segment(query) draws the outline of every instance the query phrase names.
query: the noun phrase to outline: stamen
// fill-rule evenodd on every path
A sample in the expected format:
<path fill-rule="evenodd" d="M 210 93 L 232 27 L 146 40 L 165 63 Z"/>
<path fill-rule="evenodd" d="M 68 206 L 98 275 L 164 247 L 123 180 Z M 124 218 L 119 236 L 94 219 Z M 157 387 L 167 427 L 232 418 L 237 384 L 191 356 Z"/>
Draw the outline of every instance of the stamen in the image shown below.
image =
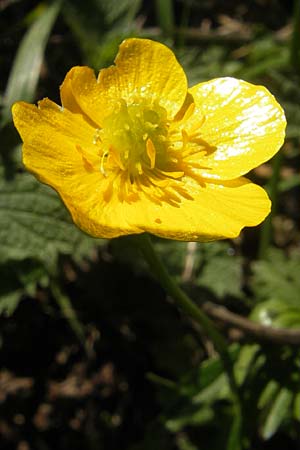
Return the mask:
<path fill-rule="evenodd" d="M 125 168 L 123 162 L 122 162 L 120 153 L 111 146 L 110 149 L 110 154 L 115 163 L 123 170 L 125 170 Z"/>
<path fill-rule="evenodd" d="M 195 103 L 191 103 L 188 107 L 185 113 L 184 114 L 182 121 L 183 119 L 183 121 L 187 120 L 191 117 L 195 110 Z"/>
<path fill-rule="evenodd" d="M 80 154 L 82 158 L 83 164 L 84 162 L 84 167 L 89 171 L 93 171 L 94 169 L 93 165 L 92 164 L 87 158 L 81 146 L 80 145 L 76 145 L 76 148 L 77 150 Z"/>
<path fill-rule="evenodd" d="M 181 131 L 182 137 L 182 149 L 185 149 L 187 142 L 188 144 L 189 138 L 189 137 L 186 131 L 187 130 L 182 129 Z"/>
<path fill-rule="evenodd" d="M 146 148 L 147 154 L 150 160 L 150 166 L 152 170 L 155 167 L 156 151 L 155 147 L 151 139 L 149 137 L 146 142 Z"/>
<path fill-rule="evenodd" d="M 184 172 L 182 171 L 166 171 L 160 170 L 160 174 L 161 173 L 166 176 L 177 179 L 182 177 L 184 174 Z"/>
<path fill-rule="evenodd" d="M 142 175 L 143 174 L 143 170 L 142 165 L 140 161 L 137 161 L 136 163 L 136 167 L 139 175 Z"/>
<path fill-rule="evenodd" d="M 107 174 L 104 167 L 105 161 L 105 160 L 108 156 L 109 154 L 108 152 L 104 152 L 101 158 L 100 168 L 100 172 L 106 177 L 107 177 Z"/>
<path fill-rule="evenodd" d="M 97 128 L 93 138 L 93 144 L 96 145 L 98 141 L 101 141 L 99 133 L 100 133 L 100 129 L 98 127 L 98 130 Z"/>

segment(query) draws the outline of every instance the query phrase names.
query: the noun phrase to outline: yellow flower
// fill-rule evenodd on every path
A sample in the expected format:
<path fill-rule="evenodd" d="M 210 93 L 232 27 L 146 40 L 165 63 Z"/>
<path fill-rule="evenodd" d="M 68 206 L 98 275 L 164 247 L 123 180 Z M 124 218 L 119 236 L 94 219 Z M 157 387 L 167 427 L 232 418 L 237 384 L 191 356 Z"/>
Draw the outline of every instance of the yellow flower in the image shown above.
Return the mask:
<path fill-rule="evenodd" d="M 121 45 L 114 66 L 101 70 L 97 79 L 89 67 L 74 67 L 68 73 L 61 87 L 61 107 L 46 98 L 39 102 L 38 107 L 20 101 L 13 106 L 14 123 L 23 141 L 23 159 L 25 166 L 43 182 L 53 187 L 60 195 L 77 225 L 86 232 L 97 237 L 110 238 L 122 235 L 146 232 L 171 239 L 204 241 L 236 237 L 244 226 L 258 225 L 270 211 L 270 202 L 265 191 L 241 176 L 272 157 L 283 143 L 286 122 L 283 111 L 272 95 L 263 87 L 232 78 L 217 78 L 188 89 L 186 76 L 171 50 L 160 43 L 144 39 L 127 39 Z"/>

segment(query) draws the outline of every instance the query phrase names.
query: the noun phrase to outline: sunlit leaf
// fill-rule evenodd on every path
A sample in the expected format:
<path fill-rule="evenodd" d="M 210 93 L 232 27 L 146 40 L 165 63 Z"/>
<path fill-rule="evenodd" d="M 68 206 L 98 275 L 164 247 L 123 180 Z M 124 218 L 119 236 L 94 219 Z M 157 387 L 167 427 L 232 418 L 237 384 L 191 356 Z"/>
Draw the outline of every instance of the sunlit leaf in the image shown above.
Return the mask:
<path fill-rule="evenodd" d="M 50 266 L 54 263 L 60 253 L 71 255 L 75 258 L 88 253 L 92 247 L 101 242 L 101 240 L 94 240 L 83 233 L 74 225 L 58 196 L 54 191 L 38 182 L 30 174 L 20 174 L 11 179 L 5 179 L 3 170 L 0 170 L 0 262 L 8 260 L 19 260 L 27 258 L 35 258 Z"/>
<path fill-rule="evenodd" d="M 47 7 L 31 26 L 23 38 L 18 49 L 10 74 L 3 101 L 2 124 L 11 119 L 11 114 L 10 110 L 13 103 L 20 100 L 27 101 L 33 101 L 39 77 L 45 49 L 48 39 L 50 33 L 59 11 L 61 2 L 55 1 Z"/>
<path fill-rule="evenodd" d="M 300 392 L 298 392 L 295 397 L 294 400 L 293 411 L 294 415 L 293 413 L 295 419 L 300 422 Z"/>
<path fill-rule="evenodd" d="M 261 429 L 261 436 L 266 440 L 271 438 L 276 432 L 282 423 L 290 414 L 291 410 L 291 406 L 293 394 L 290 390 L 286 388 L 282 388 L 278 394 L 275 398 L 271 408 Z"/>
<path fill-rule="evenodd" d="M 186 426 L 199 426 L 211 421 L 214 417 L 214 413 L 212 408 L 207 406 L 200 408 L 194 405 L 189 405 L 185 410 L 181 411 L 180 416 L 172 419 L 167 420 L 165 425 L 169 431 L 173 432 L 177 432 L 181 430 Z"/>

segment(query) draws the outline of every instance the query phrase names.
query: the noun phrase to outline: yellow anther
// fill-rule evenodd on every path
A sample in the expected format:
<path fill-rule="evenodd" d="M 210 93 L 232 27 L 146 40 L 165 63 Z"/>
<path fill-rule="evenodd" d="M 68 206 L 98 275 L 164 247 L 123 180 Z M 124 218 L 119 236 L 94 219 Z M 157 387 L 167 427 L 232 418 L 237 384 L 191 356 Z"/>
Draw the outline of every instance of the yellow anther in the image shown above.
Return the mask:
<path fill-rule="evenodd" d="M 142 165 L 140 161 L 139 161 L 136 163 L 136 167 L 139 175 L 142 175 L 143 174 L 143 170 Z"/>

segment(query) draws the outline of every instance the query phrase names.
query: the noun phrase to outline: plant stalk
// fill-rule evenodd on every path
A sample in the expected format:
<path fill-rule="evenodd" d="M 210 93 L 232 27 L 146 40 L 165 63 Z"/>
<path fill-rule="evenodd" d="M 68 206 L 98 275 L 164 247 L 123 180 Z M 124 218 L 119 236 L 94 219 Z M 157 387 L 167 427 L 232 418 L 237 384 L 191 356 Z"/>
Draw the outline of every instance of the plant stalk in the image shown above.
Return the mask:
<path fill-rule="evenodd" d="M 176 283 L 167 270 L 159 256 L 156 252 L 153 246 L 149 235 L 145 234 L 141 234 L 133 237 L 135 243 L 139 248 L 153 273 L 157 278 L 161 285 L 172 298 L 180 309 L 199 324 L 213 343 L 223 363 L 224 369 L 227 375 L 229 386 L 232 394 L 235 416 L 234 422 L 230 434 L 227 450 L 237 450 L 240 448 L 242 423 L 242 404 L 238 387 L 235 376 L 231 359 L 227 350 L 227 344 L 224 338 L 219 332 L 212 321 L 207 316 L 187 295 Z"/>

